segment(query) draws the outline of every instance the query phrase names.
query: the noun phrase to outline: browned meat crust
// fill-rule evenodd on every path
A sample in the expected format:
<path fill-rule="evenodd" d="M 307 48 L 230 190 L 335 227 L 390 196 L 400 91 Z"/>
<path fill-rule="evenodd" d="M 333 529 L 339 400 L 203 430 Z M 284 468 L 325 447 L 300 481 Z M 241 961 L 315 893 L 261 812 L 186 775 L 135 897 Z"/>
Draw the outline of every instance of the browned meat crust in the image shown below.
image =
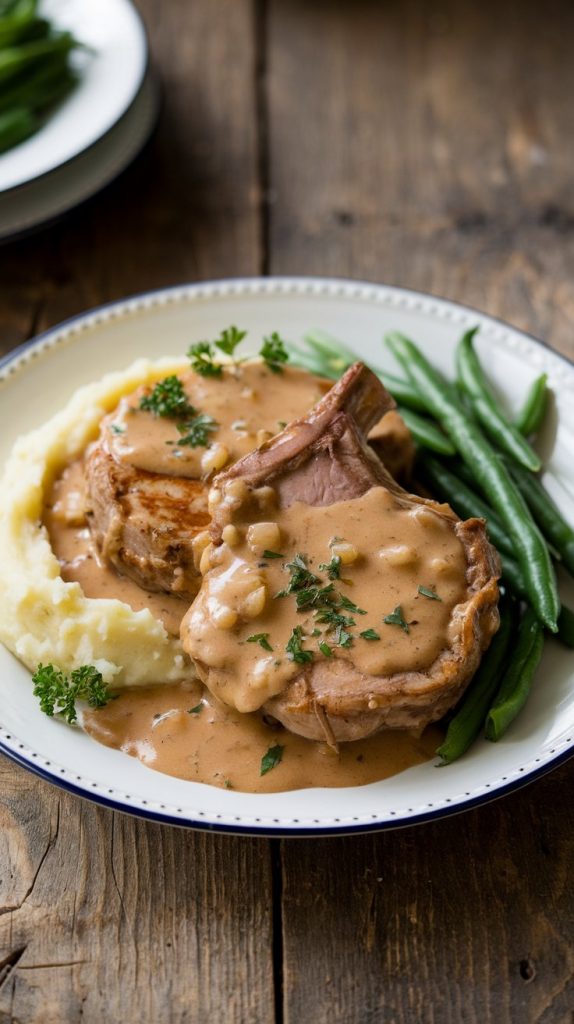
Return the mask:
<path fill-rule="evenodd" d="M 199 587 L 199 576 L 194 565 L 192 543 L 195 536 L 207 527 L 209 520 L 206 485 L 200 480 L 150 473 L 119 462 L 97 442 L 86 455 L 85 466 L 89 503 L 90 528 L 103 557 L 121 573 L 127 575 L 147 590 L 172 592 L 179 595 L 193 597 Z"/>
<path fill-rule="evenodd" d="M 359 672 L 352 663 L 352 649 L 328 661 L 318 660 L 304 667 L 281 694 L 267 702 L 265 709 L 290 730 L 313 739 L 347 741 L 365 737 L 383 728 L 423 729 L 428 723 L 438 720 L 458 700 L 478 666 L 482 654 L 499 626 L 497 578 L 499 574 L 499 558 L 487 538 L 484 521 L 475 518 L 462 523 L 449 507 L 407 493 L 393 479 L 368 446 L 364 435 L 384 411 L 388 396 L 377 379 L 362 364 L 355 364 L 306 418 L 293 423 L 263 447 L 248 455 L 215 479 L 215 486 L 224 493 L 227 481 L 241 478 L 251 489 L 272 483 L 282 508 L 301 500 L 310 505 L 326 505 L 361 495 L 375 485 L 386 487 L 405 508 L 425 505 L 450 523 L 466 553 L 466 600 L 456 606 L 453 617 L 455 638 L 425 672 L 420 671 L 373 677 Z M 235 519 L 233 506 L 223 502 L 216 509 L 211 528 L 213 540 L 219 542 L 224 526 Z M 209 687 L 209 667 L 198 664 L 199 672 Z"/>

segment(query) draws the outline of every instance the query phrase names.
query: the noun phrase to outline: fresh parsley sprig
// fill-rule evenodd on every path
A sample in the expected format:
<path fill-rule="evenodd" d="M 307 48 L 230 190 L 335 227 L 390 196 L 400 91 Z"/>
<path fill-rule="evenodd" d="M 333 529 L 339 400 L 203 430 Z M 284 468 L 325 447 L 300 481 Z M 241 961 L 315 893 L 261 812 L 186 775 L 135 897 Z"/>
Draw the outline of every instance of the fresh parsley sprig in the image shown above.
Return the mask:
<path fill-rule="evenodd" d="M 262 358 L 270 370 L 275 373 L 281 373 L 283 369 L 283 365 L 288 361 L 289 357 L 284 341 L 280 337 L 278 332 L 273 332 L 270 336 L 264 337 L 261 349 L 259 353 Z"/>
<path fill-rule="evenodd" d="M 239 330 L 235 325 L 223 330 L 219 339 L 215 341 L 215 346 L 229 356 L 233 356 L 235 349 L 245 337 L 248 332 Z"/>
<path fill-rule="evenodd" d="M 220 337 L 213 342 L 207 341 L 201 341 L 190 346 L 187 352 L 193 370 L 203 376 L 221 378 L 223 371 L 223 365 L 217 362 L 215 348 L 233 358 L 235 350 L 247 333 L 233 325 L 221 331 Z"/>
<path fill-rule="evenodd" d="M 45 665 L 40 664 L 31 679 L 34 684 L 34 695 L 38 697 L 41 710 L 50 717 L 61 713 L 70 725 L 77 721 L 76 701 L 80 699 L 86 701 L 91 708 L 101 708 L 113 698 L 101 674 L 93 665 L 85 665 L 73 670 L 69 677 L 51 664 Z"/>
<path fill-rule="evenodd" d="M 151 392 L 143 396 L 139 406 L 141 410 L 150 412 L 157 416 L 164 418 L 184 418 L 194 416 L 196 412 L 195 408 L 190 404 L 184 390 L 183 383 L 177 375 L 171 375 L 156 383 Z"/>
<path fill-rule="evenodd" d="M 212 343 L 206 341 L 202 341 L 190 346 L 187 351 L 187 356 L 190 360 L 192 369 L 202 376 L 221 378 L 223 371 L 222 365 L 214 361 L 214 349 Z"/>

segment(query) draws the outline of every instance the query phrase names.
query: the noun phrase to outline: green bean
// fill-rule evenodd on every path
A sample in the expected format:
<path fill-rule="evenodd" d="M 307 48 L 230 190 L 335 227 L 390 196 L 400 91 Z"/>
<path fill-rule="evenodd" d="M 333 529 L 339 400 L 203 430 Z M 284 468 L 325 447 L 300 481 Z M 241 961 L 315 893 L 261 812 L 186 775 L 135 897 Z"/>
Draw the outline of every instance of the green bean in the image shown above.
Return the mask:
<path fill-rule="evenodd" d="M 433 421 L 399 405 L 398 410 L 416 443 L 424 448 L 446 456 L 455 455 L 455 448 L 450 440 Z"/>
<path fill-rule="evenodd" d="M 526 437 L 537 434 L 544 417 L 548 402 L 547 374 L 543 373 L 534 380 L 519 411 L 515 420 L 515 427 Z"/>
<path fill-rule="evenodd" d="M 446 498 L 455 512 L 465 518 L 477 515 L 487 520 L 487 530 L 491 540 L 498 551 L 501 563 L 502 576 L 501 581 L 517 599 L 529 602 L 529 597 L 524 576 L 520 567 L 512 555 L 508 551 L 509 546 L 506 538 L 506 549 L 502 547 L 500 533 L 503 529 L 494 512 L 477 497 L 472 499 L 480 504 L 471 506 L 460 500 L 462 484 L 458 481 L 459 487 L 449 495 L 444 487 L 440 486 L 437 481 L 436 486 L 439 496 Z M 562 604 L 558 620 L 557 639 L 566 646 L 574 649 L 574 611 Z M 431 475 L 420 471 L 420 465 L 416 470 L 424 483 L 427 477 L 431 492 L 434 485 Z M 456 481 L 454 474 L 449 474 Z"/>
<path fill-rule="evenodd" d="M 314 353 L 303 350 L 293 342 L 285 342 L 285 347 L 289 355 L 289 361 L 291 365 L 299 366 L 309 372 L 335 380 L 339 379 L 340 373 L 334 371 Z"/>
<path fill-rule="evenodd" d="M 570 574 L 574 576 L 574 530 L 566 521 L 556 505 L 537 477 L 517 466 L 509 466 L 510 471 L 516 485 L 521 493 L 543 534 L 560 556 L 563 564 Z"/>
<path fill-rule="evenodd" d="M 500 626 L 480 664 L 454 716 L 449 723 L 444 741 L 436 751 L 443 765 L 449 764 L 461 757 L 476 739 L 484 725 L 485 718 L 500 685 L 510 644 L 515 634 L 515 611 L 512 602 L 506 598 L 500 602 Z"/>
<path fill-rule="evenodd" d="M 0 154 L 23 142 L 37 130 L 39 125 L 38 119 L 27 108 L 17 108 L 0 115 Z"/>
<path fill-rule="evenodd" d="M 432 493 L 436 493 L 450 504 L 454 511 L 464 519 L 479 517 L 485 519 L 490 540 L 499 551 L 503 551 L 512 558 L 514 554 L 512 544 L 499 519 L 486 502 L 444 465 L 434 458 L 426 455 L 417 462 L 417 473 Z"/>
<path fill-rule="evenodd" d="M 65 69 L 58 80 L 53 82 L 50 86 L 45 86 L 42 92 L 37 98 L 33 106 L 34 112 L 42 114 L 62 101 L 76 86 L 78 82 L 78 75 L 70 69 Z"/>
<path fill-rule="evenodd" d="M 45 39 L 49 35 L 51 28 L 50 22 L 46 18 L 37 17 L 32 13 L 27 13 L 23 12 L 14 13 L 11 17 L 0 19 L 0 47 L 14 46 L 40 39 Z"/>
<path fill-rule="evenodd" d="M 509 534 L 523 573 L 530 600 L 540 619 L 552 633 L 557 631 L 557 618 L 560 607 L 552 561 L 546 545 L 510 475 L 476 424 L 466 416 L 453 397 L 452 389 L 446 388 L 440 376 L 412 342 L 396 331 L 387 336 L 387 343 L 404 369 L 411 382 L 418 390 L 430 413 L 438 419 L 455 446 L 475 475 L 477 483 L 487 496 Z"/>
<path fill-rule="evenodd" d="M 36 13 L 38 5 L 38 0 L 0 0 L 0 19 L 10 18 L 27 11 L 32 11 L 32 13 Z"/>
<path fill-rule="evenodd" d="M 495 742 L 501 738 L 527 701 L 533 677 L 542 655 L 544 640 L 542 627 L 534 611 L 528 608 L 519 627 L 517 639 L 510 664 L 503 677 L 498 694 L 486 717 L 485 735 L 488 740 Z"/>
<path fill-rule="evenodd" d="M 474 328 L 465 333 L 457 346 L 456 359 L 458 382 L 471 400 L 473 409 L 482 427 L 496 445 L 524 467 L 534 472 L 542 468 L 540 459 L 519 431 L 502 413 L 493 395 L 485 378 L 473 345 L 473 339 L 479 328 Z"/>
<path fill-rule="evenodd" d="M 28 67 L 49 56 L 56 53 L 69 53 L 77 44 L 70 33 L 63 33 L 58 36 L 52 38 L 26 43 L 20 46 L 9 47 L 0 51 L 0 83 L 4 83 L 25 71 Z"/>
<path fill-rule="evenodd" d="M 455 473 L 430 456 L 425 455 L 424 462 L 421 458 L 417 464 L 416 473 L 427 486 L 430 492 L 448 501 L 452 508 L 463 518 L 470 518 L 476 515 L 486 520 L 489 537 L 499 553 L 502 571 L 502 581 L 519 600 L 529 601 L 526 585 L 522 571 L 513 556 L 512 549 L 501 523 L 493 509 L 471 490 L 464 480 L 459 480 Z M 557 639 L 567 646 L 574 649 L 574 612 L 563 604 L 558 619 Z M 457 466 L 457 473 L 462 468 L 467 469 L 460 462 Z"/>
<path fill-rule="evenodd" d="M 419 395 L 407 381 L 379 369 L 371 368 L 395 400 L 403 409 L 406 408 L 415 413 L 420 412 L 425 412 L 426 408 Z"/>
<path fill-rule="evenodd" d="M 342 373 L 357 360 L 357 355 L 349 347 L 345 345 L 338 339 L 326 332 L 318 329 L 314 329 L 304 334 L 304 339 L 306 343 L 330 362 Z"/>
<path fill-rule="evenodd" d="M 328 333 L 316 329 L 305 334 L 304 339 L 320 358 L 325 360 L 336 374 L 336 380 L 358 357 L 353 351 Z M 371 370 L 375 373 L 398 404 L 416 412 L 425 412 L 426 408 L 418 393 L 409 382 L 374 366 L 370 366 Z M 328 377 L 332 374 L 324 371 Z"/>

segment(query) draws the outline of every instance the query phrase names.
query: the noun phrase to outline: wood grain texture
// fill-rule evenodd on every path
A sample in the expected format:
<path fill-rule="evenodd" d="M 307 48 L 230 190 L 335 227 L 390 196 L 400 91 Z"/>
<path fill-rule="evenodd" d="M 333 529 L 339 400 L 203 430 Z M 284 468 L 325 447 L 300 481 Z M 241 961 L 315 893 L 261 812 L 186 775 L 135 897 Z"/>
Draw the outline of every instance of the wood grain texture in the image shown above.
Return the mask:
<path fill-rule="evenodd" d="M 380 280 L 432 292 L 475 305 L 545 337 L 555 347 L 574 357 L 572 289 L 574 258 L 573 108 L 574 70 L 567 41 L 574 25 L 572 5 L 552 2 L 542 18 L 538 4 L 478 4 L 457 0 L 341 3 L 337 0 L 271 0 L 268 10 L 266 80 L 270 191 L 268 263 L 272 273 L 319 273 Z M 284 1019 L 289 1024 L 305 1019 L 368 1024 L 571 1023 L 574 1004 L 574 940 L 568 878 L 574 824 L 570 804 L 574 767 L 569 766 L 523 793 L 457 819 L 376 837 L 282 846 Z"/>
<path fill-rule="evenodd" d="M 271 869 L 269 844 L 160 827 L 109 812 L 68 796 L 1 758 L 0 763 L 0 1024 L 65 1024 L 69 1022 L 147 1024 L 217 1021 L 254 1024 L 273 1017 Z M 257 123 L 255 117 L 255 37 L 251 4 L 229 0 L 170 0 L 168 18 L 163 5 L 147 0 L 140 5 L 147 18 L 165 94 L 160 128 L 143 157 L 103 195 L 48 231 L 0 250 L 0 350 L 6 351 L 33 333 L 87 307 L 134 292 L 196 278 L 257 273 L 260 267 Z"/>
<path fill-rule="evenodd" d="M 58 1024 L 69 1021 L 190 1022 L 211 1020 L 259 1022 L 262 1006 L 273 1005 L 268 844 L 159 826 L 101 809 L 50 787 L 2 759 L 0 765 L 1 815 L 0 1022 Z"/>
<path fill-rule="evenodd" d="M 571 939 L 574 904 L 570 875 L 574 849 L 574 814 L 567 793 L 573 772 L 563 769 L 526 790 L 484 808 L 445 821 L 371 837 L 283 845 L 284 881 L 284 965 L 285 1021 L 290 1024 L 306 1019 L 322 1024 L 330 1021 L 425 1024 L 476 1024 L 512 1021 L 523 1023 L 568 1024 L 574 1004 L 574 947 Z"/>
<path fill-rule="evenodd" d="M 519 3 L 463 0 L 361 0 L 353 5 L 334 0 L 269 0 L 267 73 L 272 204 L 270 214 L 270 266 L 273 273 L 305 272 L 367 278 L 416 288 L 466 302 L 538 334 L 563 352 L 574 354 L 574 107 L 569 100 L 574 90 L 574 65 L 570 56 L 574 8 L 564 0 L 552 0 L 542 9 L 534 0 Z"/>

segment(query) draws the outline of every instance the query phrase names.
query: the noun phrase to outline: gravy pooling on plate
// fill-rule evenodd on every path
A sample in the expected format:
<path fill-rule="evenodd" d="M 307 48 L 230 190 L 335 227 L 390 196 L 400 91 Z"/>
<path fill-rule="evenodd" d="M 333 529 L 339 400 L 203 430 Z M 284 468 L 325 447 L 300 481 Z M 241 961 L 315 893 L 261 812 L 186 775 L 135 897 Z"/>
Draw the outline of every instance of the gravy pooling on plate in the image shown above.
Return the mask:
<path fill-rule="evenodd" d="M 341 745 L 337 753 L 326 744 L 307 740 L 280 727 L 269 725 L 260 714 L 243 714 L 220 703 L 198 683 L 140 688 L 126 691 L 102 709 L 84 713 L 83 727 L 97 741 L 135 757 L 148 767 L 181 779 L 252 793 L 267 793 L 314 787 L 345 787 L 362 785 L 387 778 L 430 759 L 444 735 L 438 726 L 430 726 L 420 738 L 406 732 L 389 732 L 361 741 Z M 262 758 L 271 750 L 281 761 L 261 775 Z"/>

